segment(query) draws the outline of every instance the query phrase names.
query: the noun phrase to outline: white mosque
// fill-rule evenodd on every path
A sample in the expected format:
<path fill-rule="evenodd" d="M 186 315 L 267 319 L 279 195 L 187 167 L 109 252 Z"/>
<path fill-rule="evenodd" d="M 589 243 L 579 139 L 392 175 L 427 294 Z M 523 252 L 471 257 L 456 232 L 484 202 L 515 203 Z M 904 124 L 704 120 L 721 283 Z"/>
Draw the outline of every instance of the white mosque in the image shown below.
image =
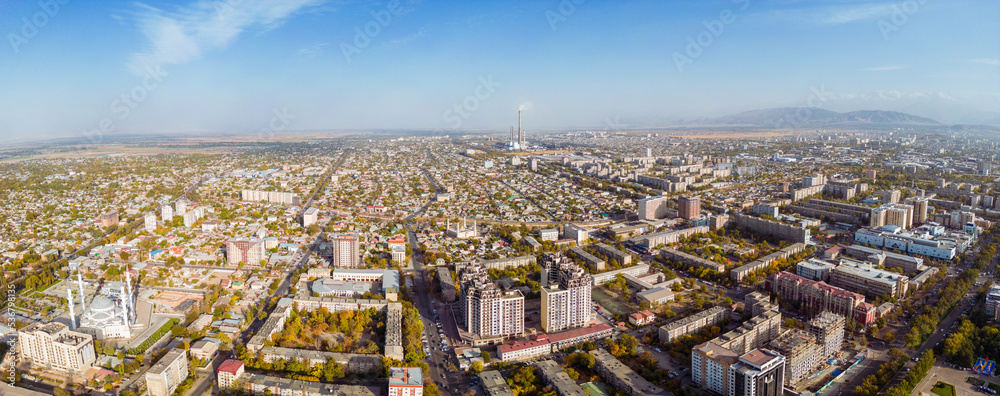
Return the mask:
<path fill-rule="evenodd" d="M 78 273 L 78 280 L 81 297 L 81 304 L 83 312 L 80 316 L 79 327 L 77 331 L 91 335 L 98 340 L 129 338 L 133 336 L 132 330 L 135 320 L 135 305 L 129 271 L 126 268 L 124 285 L 119 282 L 110 282 L 104 288 L 118 286 L 119 290 L 115 293 L 104 293 L 96 295 L 89 307 L 87 307 L 83 288 L 82 276 Z M 73 311 L 73 304 L 72 288 L 68 288 L 70 313 L 72 326 L 76 328 L 76 317 Z"/>

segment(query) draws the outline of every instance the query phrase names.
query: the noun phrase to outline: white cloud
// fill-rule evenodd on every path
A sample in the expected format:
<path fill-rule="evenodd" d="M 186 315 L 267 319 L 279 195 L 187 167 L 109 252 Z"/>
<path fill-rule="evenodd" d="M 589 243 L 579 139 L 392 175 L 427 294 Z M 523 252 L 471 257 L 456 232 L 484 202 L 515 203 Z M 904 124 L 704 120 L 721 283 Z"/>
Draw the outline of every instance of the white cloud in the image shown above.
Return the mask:
<path fill-rule="evenodd" d="M 885 71 L 894 71 L 903 69 L 907 66 L 899 65 L 885 65 L 881 66 L 873 67 L 862 69 L 868 71 L 880 72 Z"/>
<path fill-rule="evenodd" d="M 820 6 L 807 9 L 775 10 L 759 14 L 763 18 L 772 21 L 803 23 L 811 25 L 837 25 L 867 20 L 873 20 L 878 17 L 889 16 L 893 11 L 893 4 L 859 4 L 853 5 Z"/>
<path fill-rule="evenodd" d="M 318 43 L 299 49 L 296 53 L 300 59 L 306 60 L 307 59 L 311 59 L 323 54 L 325 50 L 324 48 L 330 44 L 322 41 L 322 43 Z"/>
<path fill-rule="evenodd" d="M 281 25 L 289 17 L 303 8 L 320 4 L 326 0 L 198 0 L 188 5 L 171 12 L 143 4 L 138 4 L 139 10 L 135 12 L 135 20 L 141 32 L 149 41 L 147 48 L 132 54 L 128 66 L 132 72 L 141 75 L 145 74 L 147 66 L 185 63 L 200 56 L 204 51 L 225 47 L 247 29 L 256 28 L 263 30 L 272 29 Z"/>
<path fill-rule="evenodd" d="M 974 63 L 986 65 L 991 66 L 1000 66 L 1000 59 L 982 58 L 977 58 L 975 59 L 970 59 L 967 61 Z"/>

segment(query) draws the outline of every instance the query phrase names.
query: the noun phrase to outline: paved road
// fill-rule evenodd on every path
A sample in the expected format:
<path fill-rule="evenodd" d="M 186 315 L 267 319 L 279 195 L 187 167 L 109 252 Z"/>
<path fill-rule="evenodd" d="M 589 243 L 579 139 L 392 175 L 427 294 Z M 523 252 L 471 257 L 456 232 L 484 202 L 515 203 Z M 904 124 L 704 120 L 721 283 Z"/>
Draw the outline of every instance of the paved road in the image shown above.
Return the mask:
<path fill-rule="evenodd" d="M 442 340 L 436 324 L 441 322 L 443 331 L 450 347 L 457 345 L 458 339 L 457 329 L 455 325 L 455 318 L 449 306 L 431 301 L 429 284 L 435 279 L 425 269 L 422 257 L 418 252 L 416 247 L 416 237 L 412 229 L 412 224 L 407 224 L 409 240 L 413 252 L 411 259 L 414 267 L 413 280 L 417 301 L 414 302 L 420 314 L 431 351 L 431 355 L 427 358 L 429 365 L 429 376 L 424 378 L 432 380 L 438 384 L 443 394 L 450 394 L 453 389 L 468 389 L 470 380 L 459 373 L 453 372 L 447 369 L 448 362 L 454 361 L 451 353 L 440 350 Z"/>

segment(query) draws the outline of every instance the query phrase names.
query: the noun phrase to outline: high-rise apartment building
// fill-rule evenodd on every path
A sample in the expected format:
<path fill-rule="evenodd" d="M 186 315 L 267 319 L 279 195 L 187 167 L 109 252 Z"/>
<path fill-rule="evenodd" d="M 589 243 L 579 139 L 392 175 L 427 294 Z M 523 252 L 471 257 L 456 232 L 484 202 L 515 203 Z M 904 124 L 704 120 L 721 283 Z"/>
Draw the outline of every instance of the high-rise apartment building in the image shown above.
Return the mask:
<path fill-rule="evenodd" d="M 259 238 L 232 238 L 226 241 L 226 255 L 228 265 L 234 266 L 238 265 L 242 262 L 246 267 L 255 268 L 260 266 L 261 261 L 265 259 L 265 251 L 264 240 Z"/>
<path fill-rule="evenodd" d="M 174 214 L 173 208 L 171 206 L 167 205 L 163 205 L 161 208 L 161 220 L 165 222 L 168 222 L 172 221 Z"/>
<path fill-rule="evenodd" d="M 701 211 L 700 204 L 700 198 L 687 196 L 682 196 L 677 199 L 677 205 L 678 217 L 689 220 L 699 217 Z"/>
<path fill-rule="evenodd" d="M 187 201 L 183 199 L 180 199 L 175 202 L 175 214 L 179 216 L 182 216 L 187 213 Z"/>
<path fill-rule="evenodd" d="M 22 361 L 28 360 L 35 367 L 47 369 L 51 368 L 59 371 L 76 374 L 81 374 L 87 370 L 96 359 L 95 349 L 92 336 L 70 330 L 66 325 L 56 322 L 46 324 L 33 323 L 18 331 L 18 348 L 19 356 Z"/>
<path fill-rule="evenodd" d="M 916 223 L 926 223 L 928 219 L 929 207 L 929 198 L 923 197 L 910 197 L 912 198 L 907 198 L 906 202 L 913 206 L 913 212 L 912 221 Z"/>
<path fill-rule="evenodd" d="M 822 347 L 816 343 L 816 338 L 808 332 L 797 329 L 793 329 L 786 332 L 770 343 L 769 348 L 785 358 L 785 368 L 784 379 L 789 386 L 796 384 L 812 372 L 815 367 L 821 362 Z"/>
<path fill-rule="evenodd" d="M 901 191 L 896 189 L 890 190 L 882 190 L 875 193 L 878 195 L 883 203 L 896 203 L 900 202 L 901 195 Z"/>
<path fill-rule="evenodd" d="M 488 279 L 488 270 L 482 266 L 472 266 L 464 269 L 461 275 L 461 288 L 462 292 L 460 304 L 462 320 L 466 331 L 471 334 L 482 339 L 493 339 L 520 336 L 524 331 L 524 296 L 517 290 L 502 290 Z"/>
<path fill-rule="evenodd" d="M 144 228 L 147 232 L 151 233 L 155 231 L 157 227 L 157 222 L 155 214 L 151 213 L 147 213 L 144 217 Z"/>
<path fill-rule="evenodd" d="M 667 197 L 661 196 L 655 196 L 642 199 L 637 202 L 637 209 L 639 220 L 651 220 L 663 218 L 667 215 L 667 204 L 669 200 Z"/>
<path fill-rule="evenodd" d="M 100 218 L 100 222 L 102 227 L 107 227 L 119 224 L 119 215 L 117 210 L 111 210 L 101 214 Z"/>
<path fill-rule="evenodd" d="M 541 290 L 541 325 L 545 331 L 551 333 L 585 325 L 590 318 L 592 310 L 591 289 L 594 280 L 587 272 L 564 256 L 548 253 L 542 259 L 542 265 L 546 267 L 547 283 Z"/>
<path fill-rule="evenodd" d="M 846 321 L 843 316 L 830 312 L 824 311 L 808 322 L 808 329 L 811 334 L 816 337 L 816 342 L 822 347 L 822 360 L 832 358 L 840 351 L 844 337 L 844 330 Z"/>
<path fill-rule="evenodd" d="M 692 367 L 692 381 L 703 388 L 720 395 L 729 395 L 730 377 L 730 367 L 739 360 L 739 355 L 710 341 L 699 345 L 693 348 L 691 357 Z"/>
<path fill-rule="evenodd" d="M 360 266 L 360 246 L 359 237 L 355 234 L 351 233 L 335 234 L 330 239 L 333 249 L 333 254 L 331 266 L 337 268 L 356 268 Z"/>
<path fill-rule="evenodd" d="M 738 361 L 730 367 L 730 387 L 728 396 L 782 396 L 784 387 L 785 358 L 776 352 L 764 349 L 756 349 L 739 357 Z"/>
<path fill-rule="evenodd" d="M 188 375 L 189 369 L 187 357 L 187 351 L 183 349 L 172 349 L 166 354 L 146 372 L 145 376 L 147 389 L 151 396 L 168 396 L 174 393 L 180 383 L 184 382 Z"/>

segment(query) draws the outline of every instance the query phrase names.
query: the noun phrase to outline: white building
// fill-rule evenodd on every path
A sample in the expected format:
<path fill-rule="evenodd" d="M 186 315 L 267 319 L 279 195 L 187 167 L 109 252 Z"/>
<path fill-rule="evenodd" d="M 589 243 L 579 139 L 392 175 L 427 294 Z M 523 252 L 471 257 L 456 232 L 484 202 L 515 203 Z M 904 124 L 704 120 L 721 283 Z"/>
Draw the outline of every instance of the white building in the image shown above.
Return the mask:
<path fill-rule="evenodd" d="M 663 196 L 656 196 L 642 199 L 637 202 L 637 209 L 639 220 L 652 220 L 666 217 L 669 199 Z"/>
<path fill-rule="evenodd" d="M 586 241 L 590 236 L 591 229 L 576 225 L 572 224 L 567 224 L 564 228 L 564 237 L 571 240 L 575 241 L 579 245 Z"/>
<path fill-rule="evenodd" d="M 151 396 L 168 396 L 174 393 L 178 385 L 184 381 L 188 375 L 188 367 L 187 352 L 183 349 L 172 349 L 148 370 L 145 375 L 147 390 Z"/>
<path fill-rule="evenodd" d="M 546 270 L 542 273 L 549 279 L 542 279 L 543 285 L 541 292 L 541 325 L 545 332 L 555 332 L 585 325 L 591 317 L 592 313 L 591 309 L 592 303 L 591 297 L 592 279 L 590 275 L 580 267 L 572 262 L 559 260 L 566 257 L 547 254 L 543 260 Z"/>
<path fill-rule="evenodd" d="M 172 221 L 174 215 L 174 211 L 172 207 L 168 205 L 163 205 L 161 208 L 161 219 L 162 221 L 167 222 Z"/>
<path fill-rule="evenodd" d="M 90 335 L 69 330 L 67 326 L 56 322 L 46 324 L 33 323 L 18 331 L 18 353 L 21 361 L 29 360 L 33 367 L 48 369 L 54 369 L 59 371 L 77 374 L 81 374 L 89 369 L 96 358 L 93 339 Z"/>
<path fill-rule="evenodd" d="M 155 214 L 149 213 L 144 216 L 144 228 L 146 232 L 151 233 L 155 231 L 157 227 L 157 222 Z"/>
<path fill-rule="evenodd" d="M 389 377 L 388 396 L 422 396 L 423 392 L 423 386 L 422 369 L 415 367 L 394 367 L 390 369 Z"/>
<path fill-rule="evenodd" d="M 303 227 L 307 227 L 318 222 L 319 210 L 313 207 L 310 207 L 303 212 L 302 217 L 302 223 Z"/>
<path fill-rule="evenodd" d="M 992 316 L 995 320 L 998 316 L 998 309 L 1000 309 L 1000 285 L 992 285 L 986 296 L 985 308 L 986 312 Z"/>
<path fill-rule="evenodd" d="M 542 241 L 554 241 L 558 240 L 559 232 L 557 229 L 544 229 L 539 231 L 539 236 Z"/>

